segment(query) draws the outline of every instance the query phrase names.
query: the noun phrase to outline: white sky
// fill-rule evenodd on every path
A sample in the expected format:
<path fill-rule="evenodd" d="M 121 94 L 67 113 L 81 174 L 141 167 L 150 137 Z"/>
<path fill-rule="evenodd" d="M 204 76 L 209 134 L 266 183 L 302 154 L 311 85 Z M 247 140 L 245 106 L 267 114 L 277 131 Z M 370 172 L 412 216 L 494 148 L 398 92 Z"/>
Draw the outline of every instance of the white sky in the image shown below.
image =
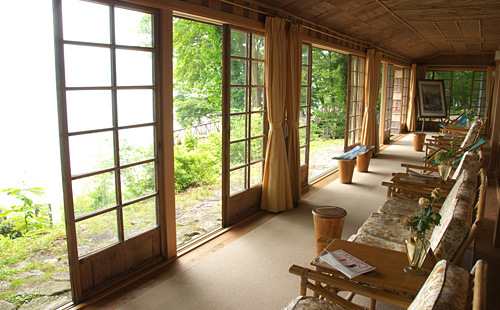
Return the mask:
<path fill-rule="evenodd" d="M 49 195 L 52 204 L 58 206 L 62 204 L 62 197 L 58 133 L 54 56 L 52 12 L 52 0 L 26 0 L 21 3 L 14 1 L 2 1 L 2 8 L 0 12 L 0 27 L 2 42 L 0 53 L 0 189 L 12 187 L 19 188 L 25 183 L 25 187 L 43 187 Z M 0 204 L 8 205 L 5 199 L 6 194 L 0 193 Z"/>

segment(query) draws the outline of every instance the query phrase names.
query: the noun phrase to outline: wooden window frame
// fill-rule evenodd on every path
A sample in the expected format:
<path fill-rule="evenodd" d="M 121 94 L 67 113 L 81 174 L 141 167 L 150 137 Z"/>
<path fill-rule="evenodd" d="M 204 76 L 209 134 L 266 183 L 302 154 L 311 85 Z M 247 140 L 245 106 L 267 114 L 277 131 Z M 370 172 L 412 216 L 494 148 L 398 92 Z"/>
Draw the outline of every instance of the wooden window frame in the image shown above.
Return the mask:
<path fill-rule="evenodd" d="M 365 77 L 365 69 L 366 61 L 365 57 L 358 56 L 350 54 L 348 62 L 349 67 L 348 88 L 348 103 L 346 109 L 346 130 L 344 146 L 345 150 L 351 148 L 360 143 L 361 137 L 362 118 L 364 111 L 364 99 Z"/>

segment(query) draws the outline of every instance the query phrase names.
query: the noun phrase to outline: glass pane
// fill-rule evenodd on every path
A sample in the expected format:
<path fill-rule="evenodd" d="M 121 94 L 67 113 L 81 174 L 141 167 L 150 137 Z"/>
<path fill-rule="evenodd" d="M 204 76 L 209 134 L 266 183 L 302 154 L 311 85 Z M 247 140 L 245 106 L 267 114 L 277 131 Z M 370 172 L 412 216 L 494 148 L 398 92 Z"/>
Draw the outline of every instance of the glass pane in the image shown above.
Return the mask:
<path fill-rule="evenodd" d="M 69 137 L 70 160 L 71 164 L 71 171 L 72 175 L 76 175 L 82 173 L 96 171 L 102 169 L 114 167 L 113 132 L 103 132 L 101 133 L 97 133 L 73 136 Z"/>
<path fill-rule="evenodd" d="M 124 231 L 125 239 L 128 239 L 147 231 L 156 227 L 157 227 L 156 214 L 156 197 L 155 197 L 127 206 L 123 208 L 123 217 Z"/>
<path fill-rule="evenodd" d="M 247 33 L 242 32 L 234 30 L 231 30 L 231 56 L 242 57 L 247 57 Z"/>
<path fill-rule="evenodd" d="M 64 33 L 64 39 L 66 40 L 99 43 L 110 43 L 110 35 L 109 28 L 110 24 L 109 19 L 109 8 L 108 6 L 76 0 L 62 0 L 62 9 Z"/>
<path fill-rule="evenodd" d="M 78 252 L 79 257 L 98 250 L 114 243 L 118 242 L 117 221 L 116 211 L 112 211 L 107 213 L 81 221 L 76 223 L 76 229 Z"/>
<path fill-rule="evenodd" d="M 302 67 L 302 79 L 301 84 L 304 85 L 308 85 L 308 74 L 309 68 L 307 67 Z"/>
<path fill-rule="evenodd" d="M 69 132 L 73 132 L 97 129 L 108 128 L 112 127 L 112 112 L 111 91 L 87 90 L 89 91 L 66 91 L 66 98 L 67 108 L 68 128 Z"/>
<path fill-rule="evenodd" d="M 154 103 L 153 94 L 153 90 L 149 89 L 141 89 L 137 90 L 117 90 L 118 121 L 118 125 L 121 126 L 133 125 L 153 122 L 153 107 Z"/>
<path fill-rule="evenodd" d="M 264 88 L 252 88 L 251 91 L 252 95 L 251 100 L 251 111 L 260 111 L 264 110 Z"/>
<path fill-rule="evenodd" d="M 242 142 L 235 143 L 231 143 L 230 146 L 230 165 L 231 167 L 235 167 L 244 164 L 246 161 L 245 151 L 246 149 L 246 141 L 242 141 Z"/>
<path fill-rule="evenodd" d="M 120 160 L 121 165 L 123 165 L 137 162 L 154 158 L 154 126 L 148 126 L 146 127 L 136 128 L 119 130 L 119 138 Z"/>
<path fill-rule="evenodd" d="M 263 134 L 263 126 L 264 114 L 262 113 L 253 113 L 250 115 L 251 121 L 251 127 L 250 129 L 251 133 L 251 137 L 253 137 L 258 136 Z"/>
<path fill-rule="evenodd" d="M 263 163 L 264 162 L 260 162 L 250 166 L 250 186 L 252 186 L 257 185 L 262 183 Z"/>
<path fill-rule="evenodd" d="M 155 174 L 154 170 L 155 168 L 154 161 L 146 164 L 134 166 L 127 168 L 121 170 L 122 201 L 127 202 L 155 192 Z"/>
<path fill-rule="evenodd" d="M 265 40 L 263 36 L 255 35 L 256 34 L 252 35 L 252 58 L 257 59 L 264 59 L 265 45 Z"/>
<path fill-rule="evenodd" d="M 246 88 L 236 87 L 232 87 L 231 90 L 231 94 L 230 105 L 231 113 L 236 113 L 243 112 L 245 111 L 246 95 Z"/>
<path fill-rule="evenodd" d="M 147 85 L 153 85 L 153 60 L 151 52 L 124 50 L 116 49 L 117 77 L 117 85 L 120 86 Z"/>
<path fill-rule="evenodd" d="M 306 144 L 307 143 L 306 136 L 307 130 L 306 132 L 307 128 L 305 127 L 301 128 L 299 128 L 299 138 L 300 144 L 301 146 Z"/>
<path fill-rule="evenodd" d="M 65 44 L 64 47 L 64 59 L 65 69 L 66 87 L 101 86 L 111 86 L 111 80 L 110 49 L 97 47 L 80 46 Z"/>
<path fill-rule="evenodd" d="M 79 216 L 108 207 L 116 206 L 115 177 L 115 172 L 109 172 L 85 178 L 72 181 L 73 203 L 74 204 L 75 216 Z"/>
<path fill-rule="evenodd" d="M 247 85 L 246 80 L 247 65 L 247 61 L 236 59 L 231 59 L 231 85 Z"/>
<path fill-rule="evenodd" d="M 230 193 L 231 195 L 238 192 L 244 190 L 245 178 L 245 168 L 241 168 L 237 170 L 235 170 L 230 172 Z"/>
<path fill-rule="evenodd" d="M 246 115 L 233 115 L 231 116 L 230 117 L 230 141 L 233 141 L 246 138 L 245 123 Z"/>
<path fill-rule="evenodd" d="M 306 107 L 307 108 L 302 108 L 300 109 L 299 122 L 299 126 L 306 126 L 308 121 L 307 112 L 308 108 Z"/>
<path fill-rule="evenodd" d="M 308 104 L 308 87 L 301 87 L 301 98 L 300 105 L 303 106 L 309 105 Z"/>
<path fill-rule="evenodd" d="M 152 47 L 152 23 L 150 14 L 119 8 L 115 8 L 115 36 L 116 44 L 121 45 Z"/>
<path fill-rule="evenodd" d="M 264 63 L 262 62 L 251 62 L 251 66 L 252 70 L 251 75 L 251 85 L 264 85 Z"/>
<path fill-rule="evenodd" d="M 303 165 L 307 164 L 306 161 L 306 147 L 302 147 L 301 149 L 300 147 L 300 161 L 301 165 Z"/>
<path fill-rule="evenodd" d="M 259 138 L 255 139 L 252 139 L 250 143 L 251 143 L 250 154 L 250 162 L 255 162 L 253 161 L 259 160 L 264 158 L 263 149 L 263 138 Z"/>
<path fill-rule="evenodd" d="M 306 65 L 309 64 L 309 46 L 302 46 L 302 64 Z"/>

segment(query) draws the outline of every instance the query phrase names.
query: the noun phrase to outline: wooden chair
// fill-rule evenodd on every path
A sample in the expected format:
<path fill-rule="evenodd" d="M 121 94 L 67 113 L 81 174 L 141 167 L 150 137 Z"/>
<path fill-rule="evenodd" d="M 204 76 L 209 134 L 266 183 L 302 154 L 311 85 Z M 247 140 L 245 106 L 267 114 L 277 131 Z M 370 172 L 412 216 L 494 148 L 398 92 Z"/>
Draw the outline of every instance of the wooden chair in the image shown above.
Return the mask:
<path fill-rule="evenodd" d="M 401 198 L 407 200 L 416 201 L 423 196 L 430 196 L 435 187 L 441 187 L 443 198 L 445 198 L 459 176 L 463 169 L 471 167 L 475 173 L 478 173 L 484 161 L 484 157 L 481 149 L 478 153 L 468 152 L 462 157 L 458 166 L 452 168 L 453 175 L 449 180 L 442 184 L 438 184 L 434 181 L 438 176 L 438 169 L 435 167 L 429 167 L 402 163 L 401 166 L 405 168 L 405 172 L 393 173 L 393 176 L 400 175 L 414 175 L 412 176 L 422 175 L 426 177 L 433 177 L 434 180 L 428 180 L 429 183 L 421 184 L 394 180 L 388 181 L 384 181 L 380 184 L 388 188 L 387 193 L 388 197 L 392 196 Z M 434 206 L 440 206 L 439 201 Z"/>
<path fill-rule="evenodd" d="M 457 151 L 452 160 L 452 165 L 456 165 L 461 161 L 462 157 L 466 152 L 471 151 L 480 150 L 482 147 L 486 142 L 483 138 L 478 141 L 474 144 L 465 148 L 461 148 L 457 149 Z M 433 150 L 433 152 L 428 155 L 423 159 L 424 165 L 430 167 L 439 165 L 437 161 L 436 163 L 435 157 L 437 153 L 441 150 L 447 150 L 447 148 L 443 147 Z"/>
<path fill-rule="evenodd" d="M 457 153 L 461 153 L 463 150 L 467 150 L 473 145 L 478 142 L 481 137 L 481 128 L 483 125 L 483 120 L 479 120 L 474 122 L 472 126 L 468 130 L 467 128 L 466 134 L 463 138 L 460 145 L 456 147 Z M 440 150 L 448 150 L 452 148 L 451 141 L 459 142 L 457 139 L 442 138 L 438 137 L 436 139 L 432 139 L 423 144 L 426 148 L 424 161 Z"/>
<path fill-rule="evenodd" d="M 450 119 L 448 118 L 444 120 L 439 124 L 440 128 L 444 128 L 451 125 L 460 126 L 466 126 L 467 122 L 466 114 L 464 111 L 463 113 L 458 116 L 458 117 L 454 119 Z"/>
<path fill-rule="evenodd" d="M 478 177 L 478 186 L 475 197 L 470 197 L 475 200 L 471 202 L 473 206 L 471 209 L 471 225 L 463 237 L 463 241 L 457 246 L 456 250 L 447 257 L 453 263 L 461 266 L 463 262 L 463 258 L 473 241 L 477 236 L 479 231 L 483 225 L 485 205 L 487 182 L 487 177 L 485 169 L 481 167 Z M 334 240 L 326 238 L 319 238 L 318 243 L 327 245 Z M 417 201 L 412 202 L 418 210 Z M 405 214 L 406 216 L 411 214 Z M 379 212 L 381 212 L 379 208 Z"/>
<path fill-rule="evenodd" d="M 419 309 L 430 309 L 436 307 L 440 309 L 469 310 L 486 310 L 487 263 L 483 260 L 478 260 L 470 273 L 444 260 L 443 260 L 437 263 L 417 295 L 412 301 L 391 292 L 366 286 L 361 283 L 345 281 L 317 271 L 295 265 L 291 266 L 289 272 L 300 277 L 300 295 L 305 297 L 308 289 L 319 295 L 319 298 L 307 297 L 311 305 L 310 309 L 318 309 L 313 307 L 315 301 L 326 300 L 332 303 L 331 307 L 322 309 L 342 310 L 343 309 L 354 310 L 367 309 L 337 295 L 337 291 L 348 291 L 371 298 L 373 301 L 378 300 L 412 310 Z M 294 310 L 297 305 L 302 309 L 308 309 L 303 305 L 299 305 L 297 299 L 284 310 Z M 374 308 L 376 302 L 372 302 L 369 308 Z"/>

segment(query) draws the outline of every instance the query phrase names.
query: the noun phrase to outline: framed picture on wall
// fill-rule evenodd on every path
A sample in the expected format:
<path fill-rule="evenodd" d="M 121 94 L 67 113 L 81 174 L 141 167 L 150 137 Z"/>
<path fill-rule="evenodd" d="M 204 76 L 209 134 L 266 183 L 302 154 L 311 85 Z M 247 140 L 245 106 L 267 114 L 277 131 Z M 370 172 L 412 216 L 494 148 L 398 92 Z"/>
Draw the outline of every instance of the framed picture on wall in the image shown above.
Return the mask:
<path fill-rule="evenodd" d="M 445 99 L 444 86 L 444 80 L 418 80 L 419 111 L 419 116 L 422 118 L 447 118 L 447 111 Z"/>

